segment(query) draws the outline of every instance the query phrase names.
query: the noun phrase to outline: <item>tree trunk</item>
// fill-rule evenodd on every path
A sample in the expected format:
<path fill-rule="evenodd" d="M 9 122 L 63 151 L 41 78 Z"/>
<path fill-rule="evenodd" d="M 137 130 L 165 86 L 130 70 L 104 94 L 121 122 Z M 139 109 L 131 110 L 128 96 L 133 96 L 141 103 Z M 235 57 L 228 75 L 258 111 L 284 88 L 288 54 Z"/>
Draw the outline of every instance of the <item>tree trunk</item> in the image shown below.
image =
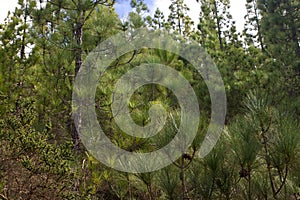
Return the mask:
<path fill-rule="evenodd" d="M 82 45 L 83 27 L 84 23 L 85 11 L 82 10 L 81 9 L 79 18 L 75 26 L 75 37 L 76 41 L 75 58 L 75 77 L 76 77 L 82 65 Z M 82 120 L 81 111 L 79 110 L 77 116 L 77 129 L 75 128 L 73 128 L 73 136 L 72 134 L 74 145 L 74 149 L 77 150 L 79 149 L 80 143 L 79 131 L 80 131 L 82 124 Z M 81 1 L 79 0 L 78 3 L 78 8 L 81 8 Z M 80 105 L 78 109 L 82 109 L 81 108 L 81 105 Z"/>
<path fill-rule="evenodd" d="M 296 68 L 296 70 L 299 76 L 300 76 L 300 60 L 299 62 L 300 56 L 300 49 L 298 35 L 297 30 L 294 19 L 292 17 L 291 22 L 291 37 L 296 49 L 295 48 L 296 54 L 296 58 L 297 56 L 298 62 Z M 292 13 L 295 11 L 292 8 L 292 6 L 289 2 L 289 10 L 288 12 Z"/>
<path fill-rule="evenodd" d="M 24 60 L 25 56 L 25 45 L 26 31 L 27 15 L 28 14 L 27 11 L 27 1 L 26 3 L 24 13 L 24 26 L 22 38 L 22 43 L 21 47 L 20 56 L 21 60 Z"/>
<path fill-rule="evenodd" d="M 182 198 L 183 200 L 188 199 L 189 199 L 186 193 L 186 189 L 185 176 L 185 168 L 184 157 L 182 154 L 181 159 L 181 176 L 180 176 L 182 188 Z"/>
<path fill-rule="evenodd" d="M 263 37 L 261 32 L 261 28 L 259 18 L 258 10 L 256 1 L 253 1 L 253 6 L 255 17 L 255 22 L 257 26 L 257 31 L 258 41 L 260 45 L 262 51 L 265 52 L 265 48 L 263 42 Z"/>
<path fill-rule="evenodd" d="M 214 12 L 216 20 L 217 20 L 217 27 L 218 37 L 221 51 L 222 49 L 223 51 L 223 46 L 222 35 L 221 24 L 220 19 L 218 15 L 218 11 L 217 2 L 214 0 L 213 3 L 215 12 Z"/>

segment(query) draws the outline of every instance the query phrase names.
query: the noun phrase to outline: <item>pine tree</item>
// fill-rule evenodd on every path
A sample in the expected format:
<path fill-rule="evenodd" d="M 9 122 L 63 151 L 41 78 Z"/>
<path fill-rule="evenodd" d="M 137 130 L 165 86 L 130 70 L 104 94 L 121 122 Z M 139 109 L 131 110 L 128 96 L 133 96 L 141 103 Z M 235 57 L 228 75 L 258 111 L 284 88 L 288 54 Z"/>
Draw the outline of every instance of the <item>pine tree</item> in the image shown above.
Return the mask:
<path fill-rule="evenodd" d="M 169 8 L 170 9 L 170 13 L 168 17 L 168 24 L 172 29 L 172 30 L 181 35 L 185 37 L 186 37 L 190 36 L 192 29 L 192 27 L 194 23 L 188 15 L 188 11 L 190 10 L 184 2 L 184 0 L 171 0 L 171 4 Z"/>
<path fill-rule="evenodd" d="M 65 94 L 58 94 L 57 99 L 53 101 L 55 104 L 59 102 L 66 112 L 63 115 L 64 117 L 69 115 L 69 120 L 64 124 L 68 124 L 68 128 L 72 135 L 74 142 L 74 148 L 79 149 L 79 136 L 77 131 L 73 125 L 73 120 L 70 114 L 71 102 L 72 83 L 78 72 L 82 64 L 85 53 L 87 53 L 93 49 L 99 42 L 107 37 L 103 28 L 99 31 L 100 26 L 93 30 L 91 30 L 91 23 L 99 25 L 99 22 L 104 19 L 98 19 L 94 16 L 104 15 L 107 19 L 110 17 L 117 22 L 116 17 L 112 8 L 114 1 L 106 0 L 88 1 L 90 0 L 62 1 L 52 0 L 44 3 L 43 7 L 37 8 L 32 11 L 32 17 L 37 28 L 36 36 L 38 37 L 42 36 L 42 38 L 37 40 L 43 53 L 44 65 L 45 68 L 51 70 L 50 74 L 54 74 L 61 79 L 56 86 L 57 87 L 59 83 L 67 82 L 69 87 L 67 91 L 60 91 Z M 111 23 L 110 21 L 111 30 L 114 30 L 116 23 Z M 86 37 L 87 41 L 87 44 L 82 40 Z M 56 71 L 52 68 L 48 66 L 55 66 Z M 101 7 L 103 6 L 109 8 L 108 10 Z M 57 59 L 52 59 L 53 56 L 57 56 Z M 90 39 L 94 39 L 93 44 L 88 43 L 93 41 Z M 105 31 L 109 34 L 114 32 Z M 61 107 L 56 105 L 56 109 Z M 87 36 L 88 32 L 92 35 Z M 77 116 L 80 122 L 80 116 Z M 92 18 L 94 22 L 90 22 Z M 74 61 L 75 66 L 72 65 Z M 52 54 L 56 51 L 55 55 Z"/>
<path fill-rule="evenodd" d="M 165 17 L 162 11 L 161 12 L 159 8 L 157 8 L 155 12 L 152 21 L 151 19 L 152 23 L 152 27 L 155 29 L 162 30 L 166 23 Z"/>
<path fill-rule="evenodd" d="M 244 32 L 244 33 L 246 37 L 247 45 L 257 45 L 264 51 L 265 48 L 262 34 L 261 25 L 261 16 L 260 12 L 258 8 L 258 5 L 256 0 L 247 0 L 246 5 L 247 13 L 245 17 L 244 17 L 246 21 Z"/>
<path fill-rule="evenodd" d="M 299 5 L 299 1 L 287 1 L 279 0 L 281 1 L 267 0 L 261 0 L 257 2 L 262 15 L 262 27 L 264 35 L 266 41 L 269 45 L 270 51 L 276 53 L 276 49 L 272 49 L 271 45 L 283 45 L 290 46 L 289 50 L 294 51 L 293 55 L 300 57 L 299 50 L 299 40 L 298 31 L 299 23 L 297 19 L 299 19 L 299 11 L 298 13 Z M 279 54 L 274 54 L 275 57 Z"/>
<path fill-rule="evenodd" d="M 300 52 L 299 29 L 300 25 L 299 18 L 299 8 L 300 4 L 299 1 L 295 1 L 293 0 L 289 1 L 281 0 L 277 1 L 273 0 L 258 0 L 258 8 L 260 9 L 262 17 L 261 22 L 261 29 L 264 42 L 269 55 L 278 62 L 282 66 L 281 70 L 285 72 L 286 82 L 289 83 L 289 96 L 295 96 L 299 95 L 300 88 L 298 82 L 299 82 L 300 62 Z"/>
<path fill-rule="evenodd" d="M 40 121 L 38 91 L 39 84 L 37 78 L 40 74 L 37 73 L 40 60 L 39 48 L 33 44 L 35 40 L 33 32 L 34 28 L 30 22 L 30 13 L 35 7 L 34 2 L 24 1 L 19 1 L 19 7 L 15 9 L 14 13 L 7 18 L 5 23 L 1 25 L 0 48 L 1 59 L 0 68 L 1 95 L 0 124 L 0 150 L 1 154 L 0 193 L 4 192 L 3 199 L 17 199 L 21 198 L 34 199 L 41 199 L 65 197 L 70 199 L 70 188 L 72 184 L 65 181 L 72 176 L 69 172 L 71 166 L 72 154 L 69 142 L 59 140 L 59 144 L 55 143 L 51 131 L 51 122 Z M 52 182 L 56 182 L 55 186 Z"/>
<path fill-rule="evenodd" d="M 225 45 L 226 45 L 226 41 L 225 37 L 229 34 L 224 31 L 228 31 L 230 27 L 230 21 L 232 17 L 231 16 L 228 11 L 230 6 L 230 4 L 228 0 L 199 0 L 201 6 L 200 21 L 198 25 L 198 29 L 200 30 L 200 34 L 202 35 L 202 45 L 206 40 L 210 41 L 217 40 L 218 42 L 219 49 L 223 50 Z"/>
<path fill-rule="evenodd" d="M 146 27 L 146 22 L 151 23 L 150 16 L 145 16 L 148 12 L 149 14 L 149 10 L 147 6 L 144 2 L 143 0 L 131 0 L 131 6 L 133 9 L 134 10 L 129 13 L 129 26 L 133 29 L 137 29 L 142 27 Z"/>

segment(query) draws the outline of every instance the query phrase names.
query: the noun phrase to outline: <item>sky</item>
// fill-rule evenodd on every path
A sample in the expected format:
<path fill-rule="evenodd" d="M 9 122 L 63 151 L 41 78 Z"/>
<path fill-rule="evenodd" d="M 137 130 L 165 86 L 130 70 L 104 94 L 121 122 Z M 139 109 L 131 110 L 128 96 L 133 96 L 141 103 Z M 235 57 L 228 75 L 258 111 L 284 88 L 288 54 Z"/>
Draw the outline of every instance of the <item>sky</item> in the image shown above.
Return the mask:
<path fill-rule="evenodd" d="M 242 31 L 243 30 L 244 22 L 244 17 L 246 13 L 246 11 L 245 4 L 246 0 L 230 0 L 231 4 L 231 9 L 230 11 L 233 17 L 233 18 L 236 22 L 237 29 L 238 31 Z M 160 10 L 164 12 L 166 17 L 168 16 L 169 12 L 169 10 L 170 0 L 145 0 L 145 1 L 149 8 L 152 12 L 156 10 L 157 6 Z M 9 10 L 14 12 L 14 9 L 17 4 L 17 0 L 10 0 L 8 1 L 4 0 L 0 0 L 0 4 L 2 2 L 1 6 L 0 7 L 0 23 L 2 23 L 6 17 Z M 190 9 L 190 16 L 195 23 L 196 25 L 199 20 L 198 17 L 199 15 L 200 7 L 196 0 L 185 0 L 185 2 L 188 6 Z M 130 0 L 117 0 L 117 2 L 115 6 L 115 8 L 120 17 L 120 18 L 124 18 L 126 15 L 125 13 L 129 12 L 131 8 L 130 5 Z"/>
<path fill-rule="evenodd" d="M 230 0 L 231 4 L 231 7 L 230 11 L 233 17 L 233 18 L 236 22 L 237 29 L 238 31 L 242 31 L 244 26 L 244 17 L 246 14 L 246 8 L 245 6 L 246 0 Z M 151 11 L 154 12 L 158 6 L 163 13 L 165 13 L 166 18 L 169 14 L 169 7 L 172 1 L 168 0 L 144 0 L 148 6 Z M 200 5 L 195 1 L 197 0 L 185 0 L 185 2 L 190 9 L 189 15 L 195 23 L 196 25 L 199 21 Z M 126 11 L 130 10 L 130 0 L 117 0 L 117 2 L 115 8 L 121 19 L 122 18 L 126 16 L 124 13 L 128 13 Z"/>
<path fill-rule="evenodd" d="M 1 3 L 0 10 L 0 23 L 2 23 L 7 16 L 8 11 L 14 11 L 14 9 L 17 4 L 17 0 L 11 0 L 7 1 L 3 0 L 0 0 L 0 5 Z"/>

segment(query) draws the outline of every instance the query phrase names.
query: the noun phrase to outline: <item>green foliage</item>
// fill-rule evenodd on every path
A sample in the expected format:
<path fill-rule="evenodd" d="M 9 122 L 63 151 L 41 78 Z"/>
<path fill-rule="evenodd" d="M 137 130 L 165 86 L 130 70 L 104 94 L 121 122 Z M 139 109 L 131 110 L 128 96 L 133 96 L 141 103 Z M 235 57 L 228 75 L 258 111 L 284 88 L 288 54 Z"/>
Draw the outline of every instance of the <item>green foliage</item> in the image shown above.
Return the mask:
<path fill-rule="evenodd" d="M 189 37 L 192 31 L 192 27 L 194 24 L 194 23 L 188 15 L 187 11 L 188 12 L 190 10 L 184 2 L 183 0 L 171 0 L 171 4 L 169 8 L 170 10 L 170 14 L 168 17 L 168 26 L 170 26 L 171 30 L 175 31 L 176 34 L 182 35 L 185 37 Z"/>
<path fill-rule="evenodd" d="M 50 198 L 57 198 L 71 195 L 70 189 L 73 184 L 67 181 L 71 178 L 74 178 L 71 164 L 74 160 L 72 149 L 72 143 L 66 142 L 59 144 L 54 140 L 53 135 L 46 130 L 39 131 L 35 128 L 38 123 L 37 114 L 32 99 L 28 98 L 23 98 L 18 101 L 19 107 L 6 107 L 11 110 L 6 112 L 4 117 L 0 124 L 1 162 L 1 175 L 3 182 L 3 186 L 1 190 L 7 192 L 7 198 L 16 198 L 20 196 L 32 199 L 43 198 L 44 195 L 48 194 Z M 37 190 L 38 187 L 42 189 Z M 4 177 L 10 177 L 9 179 Z"/>
<path fill-rule="evenodd" d="M 0 199 L 182 199 L 299 199 L 300 181 L 299 88 L 299 2 L 295 0 L 288 1 L 278 0 L 247 0 L 246 7 L 247 11 L 245 28 L 242 35 L 237 31 L 229 11 L 229 0 L 200 0 L 200 23 L 195 27 L 188 13 L 189 9 L 184 0 L 172 0 L 170 6 L 170 15 L 166 17 L 158 7 L 152 17 L 144 0 L 131 0 L 132 10 L 123 24 L 113 9 L 114 1 L 104 0 L 52 0 L 46 1 L 20 0 L 19 5 L 0 27 Z M 106 72 L 102 74 L 96 93 L 95 106 L 99 123 L 112 142 L 123 149 L 133 152 L 145 152 L 154 151 L 168 144 L 179 131 L 181 109 L 177 99 L 171 90 L 160 85 L 151 84 L 138 88 L 131 97 L 128 108 L 135 123 L 142 126 L 150 122 L 149 109 L 152 105 L 162 104 L 168 113 L 167 121 L 161 132 L 149 139 L 130 137 L 118 127 L 110 108 L 113 101 L 113 89 L 118 79 L 129 70 L 144 63 L 161 63 L 179 71 L 189 82 L 196 93 L 201 111 L 198 133 L 190 148 L 177 160 L 165 168 L 155 172 L 140 174 L 130 174 L 113 170 L 100 163 L 81 146 L 76 135 L 71 110 L 72 91 L 74 78 L 87 54 L 103 41 L 119 31 L 133 31 L 141 27 L 177 33 L 182 36 L 177 38 L 179 42 L 197 41 L 211 56 L 223 77 L 228 101 L 226 125 L 218 143 L 209 155 L 200 159 L 197 154 L 210 121 L 210 96 L 203 79 L 186 60 L 173 53 L 157 49 L 144 48 L 124 54 L 110 65 Z"/>

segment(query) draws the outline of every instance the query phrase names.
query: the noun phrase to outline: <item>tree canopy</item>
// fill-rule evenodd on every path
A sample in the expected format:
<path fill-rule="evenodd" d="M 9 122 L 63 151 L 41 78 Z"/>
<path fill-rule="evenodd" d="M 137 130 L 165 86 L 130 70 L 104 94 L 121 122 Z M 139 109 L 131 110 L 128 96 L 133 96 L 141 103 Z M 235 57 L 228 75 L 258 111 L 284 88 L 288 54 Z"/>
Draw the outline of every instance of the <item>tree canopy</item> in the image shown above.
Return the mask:
<path fill-rule="evenodd" d="M 188 13 L 189 8 L 184 0 L 171 0 L 169 15 L 165 15 L 159 8 L 150 13 L 147 3 L 142 0 L 130 0 L 132 10 L 126 18 L 120 19 L 114 8 L 115 0 L 19 0 L 14 12 L 10 13 L 0 27 L 0 199 L 6 200 L 15 199 L 139 199 L 245 199 L 249 200 L 272 199 L 296 200 L 300 198 L 300 34 L 299 0 L 247 0 L 244 31 L 238 32 L 229 10 L 230 4 L 229 0 L 197 0 L 200 9 L 198 25 L 194 23 Z M 81 115 L 74 115 L 72 108 L 72 98 L 74 82 L 88 55 L 107 39 L 119 33 L 132 37 L 135 30 L 142 28 L 152 31 L 164 31 L 171 35 L 175 35 L 178 42 L 188 44 L 193 41 L 208 53 L 222 76 L 227 98 L 227 115 L 222 133 L 215 147 L 206 157 L 200 158 L 197 153 L 208 129 L 212 116 L 210 94 L 204 78 L 193 67 L 189 61 L 173 52 L 145 47 L 124 54 L 109 64 L 98 82 L 94 102 L 97 120 L 107 136 L 113 144 L 129 152 L 152 152 L 168 144 L 178 132 L 181 118 L 179 100 L 171 89 L 158 84 L 151 83 L 138 88 L 130 98 L 128 108 L 130 116 L 136 125 L 145 126 L 151 122 L 151 108 L 158 104 L 162 104 L 167 113 L 166 122 L 160 133 L 148 138 L 141 138 L 130 136 L 119 127 L 111 107 L 115 98 L 114 88 L 118 81 L 125 73 L 142 64 L 160 63 L 174 69 L 188 81 L 195 92 L 201 112 L 197 134 L 192 144 L 179 158 L 163 169 L 147 173 L 131 173 L 121 172 L 106 166 L 96 159 L 82 143 L 79 131 L 82 120 Z M 102 51 L 112 51 L 113 47 L 106 46 Z"/>

